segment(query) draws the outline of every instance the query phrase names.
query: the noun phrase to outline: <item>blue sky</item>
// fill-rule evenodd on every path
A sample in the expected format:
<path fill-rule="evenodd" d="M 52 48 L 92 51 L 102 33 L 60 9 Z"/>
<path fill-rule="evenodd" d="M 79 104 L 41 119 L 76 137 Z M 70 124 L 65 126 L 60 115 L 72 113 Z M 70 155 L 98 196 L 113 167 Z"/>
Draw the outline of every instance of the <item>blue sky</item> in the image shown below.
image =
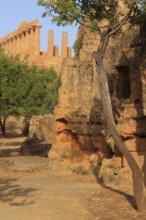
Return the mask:
<path fill-rule="evenodd" d="M 17 30 L 19 23 L 20 23 L 25 20 L 28 22 L 30 22 L 36 19 L 38 19 L 40 24 L 42 25 L 41 32 L 41 50 L 47 50 L 48 32 L 48 30 L 54 30 L 55 40 L 55 45 L 61 46 L 61 41 L 62 31 L 67 31 L 68 33 L 68 46 L 72 47 L 75 41 L 76 36 L 77 28 L 76 26 L 61 27 L 57 27 L 56 25 L 51 23 L 51 18 L 47 17 L 46 18 L 42 18 L 42 14 L 44 10 L 45 9 L 41 6 L 37 6 L 37 0 L 0 0 L 1 4 L 0 23 L 0 38 L 1 38 L 5 36 L 11 32 L 15 30 Z"/>

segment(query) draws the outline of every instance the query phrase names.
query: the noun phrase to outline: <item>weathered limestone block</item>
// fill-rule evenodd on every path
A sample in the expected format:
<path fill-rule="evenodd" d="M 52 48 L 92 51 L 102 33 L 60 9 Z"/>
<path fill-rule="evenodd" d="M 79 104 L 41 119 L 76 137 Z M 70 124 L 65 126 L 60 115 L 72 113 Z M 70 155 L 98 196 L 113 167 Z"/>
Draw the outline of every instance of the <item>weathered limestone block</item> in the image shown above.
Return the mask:
<path fill-rule="evenodd" d="M 29 132 L 29 137 L 34 137 L 34 136 L 38 138 L 38 139 L 42 141 L 46 141 L 50 143 L 52 143 L 53 138 L 54 134 L 54 119 L 53 115 L 49 114 L 51 115 L 37 116 L 33 116 L 30 121 Z"/>
<path fill-rule="evenodd" d="M 54 119 L 53 115 L 49 114 L 51 115 L 37 116 L 33 116 L 30 121 L 29 132 L 29 134 L 25 141 L 23 143 L 21 147 L 21 154 L 24 155 L 38 155 L 40 156 L 47 157 L 50 150 L 52 146 L 52 142 L 54 138 Z"/>

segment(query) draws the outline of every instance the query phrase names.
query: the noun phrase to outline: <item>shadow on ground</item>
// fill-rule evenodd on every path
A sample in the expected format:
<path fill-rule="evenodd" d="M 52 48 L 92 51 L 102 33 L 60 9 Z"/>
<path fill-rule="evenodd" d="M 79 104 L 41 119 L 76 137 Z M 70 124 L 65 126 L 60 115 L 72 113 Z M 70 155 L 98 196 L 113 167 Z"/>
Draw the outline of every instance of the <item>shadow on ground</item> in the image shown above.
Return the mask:
<path fill-rule="evenodd" d="M 36 189 L 31 187 L 27 188 L 23 188 L 18 182 L 18 179 L 16 178 L 7 178 L 3 177 L 5 178 L 0 178 L 0 203 L 7 203 L 8 205 L 15 206 L 24 206 L 31 205 L 35 203 L 32 198 L 33 198 L 33 193 L 34 193 L 38 190 Z"/>
<path fill-rule="evenodd" d="M 114 193 L 116 193 L 123 196 L 129 203 L 130 204 L 132 208 L 136 210 L 137 209 L 136 205 L 136 201 L 134 197 L 135 196 L 133 196 L 128 193 L 122 191 L 118 189 L 113 188 L 110 186 L 105 184 L 104 180 L 103 179 L 98 177 L 97 172 L 98 168 L 93 168 L 93 170 L 92 170 L 98 184 L 102 186 L 103 188 L 108 190 Z"/>

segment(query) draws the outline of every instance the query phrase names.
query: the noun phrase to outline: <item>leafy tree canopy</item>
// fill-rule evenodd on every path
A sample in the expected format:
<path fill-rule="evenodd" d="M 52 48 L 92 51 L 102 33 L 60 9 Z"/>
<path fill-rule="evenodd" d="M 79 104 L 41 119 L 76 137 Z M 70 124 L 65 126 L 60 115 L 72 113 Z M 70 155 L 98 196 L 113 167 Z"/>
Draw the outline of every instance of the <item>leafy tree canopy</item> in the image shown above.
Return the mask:
<path fill-rule="evenodd" d="M 39 115 L 48 113 L 52 112 L 54 107 L 57 103 L 58 97 L 58 89 L 60 85 L 60 79 L 56 72 L 52 69 L 48 69 L 38 68 L 34 65 L 29 65 L 27 59 L 20 61 L 18 56 L 13 57 L 13 56 L 5 54 L 2 48 L 0 48 L 0 124 L 3 131 L 4 131 L 5 122 L 8 116 L 14 116 L 18 117 L 20 116 L 24 116 L 29 119 L 30 119 L 32 115 Z"/>
<path fill-rule="evenodd" d="M 110 20 L 109 28 L 114 29 L 117 24 L 119 20 L 119 14 L 114 12 L 116 11 L 119 4 L 119 0 L 38 0 L 38 5 L 44 6 L 45 7 L 45 11 L 42 16 L 52 16 L 52 21 L 56 23 L 59 26 L 71 25 L 75 22 L 81 24 L 88 20 L 89 22 L 90 20 L 90 27 L 91 29 L 100 31 L 100 29 L 98 25 L 100 20 L 101 21 L 104 19 Z M 132 22 L 135 23 L 142 23 L 144 20 L 145 15 L 146 11 L 146 1 L 144 0 L 123 0 L 124 4 L 130 9 L 130 17 Z"/>
<path fill-rule="evenodd" d="M 22 100 L 23 104 L 23 108 L 25 111 L 26 116 L 29 118 L 33 115 L 38 115 L 43 114 L 50 113 L 53 111 L 54 107 L 57 103 L 58 99 L 58 89 L 60 85 L 60 79 L 57 75 L 53 68 L 48 70 L 49 69 L 38 69 L 35 67 L 31 67 L 30 69 L 30 73 L 27 73 L 28 77 L 30 77 L 29 81 L 29 85 L 28 85 L 25 96 L 27 96 Z M 27 84 L 27 80 L 26 78 L 26 82 Z"/>

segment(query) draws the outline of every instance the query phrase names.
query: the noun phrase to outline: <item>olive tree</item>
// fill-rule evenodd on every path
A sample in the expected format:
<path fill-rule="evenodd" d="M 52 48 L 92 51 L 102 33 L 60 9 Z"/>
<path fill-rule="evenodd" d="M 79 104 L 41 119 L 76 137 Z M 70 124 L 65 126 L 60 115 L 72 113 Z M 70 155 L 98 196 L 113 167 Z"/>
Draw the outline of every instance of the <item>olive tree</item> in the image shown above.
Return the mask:
<path fill-rule="evenodd" d="M 141 171 L 135 160 L 124 144 L 119 135 L 115 125 L 112 108 L 107 77 L 103 61 L 109 39 L 120 31 L 123 26 L 128 23 L 132 25 L 142 25 L 145 20 L 146 8 L 146 1 L 138 0 L 98 0 L 38 0 L 38 4 L 44 7 L 44 11 L 43 16 L 52 16 L 52 21 L 56 23 L 59 26 L 71 25 L 76 23 L 88 26 L 91 31 L 97 31 L 100 37 L 100 42 L 98 47 L 96 51 L 92 55 L 95 61 L 97 70 L 97 74 L 99 75 L 99 83 L 100 93 L 102 100 L 103 108 L 107 125 L 110 133 L 116 145 L 127 160 L 130 167 L 132 171 L 133 181 L 133 189 L 136 201 L 138 211 L 141 211 L 143 207 L 145 199 L 144 192 L 143 176 Z M 124 12 L 120 13 L 119 2 L 123 2 L 125 4 L 125 8 Z M 104 20 L 104 26 L 102 24 Z"/>

